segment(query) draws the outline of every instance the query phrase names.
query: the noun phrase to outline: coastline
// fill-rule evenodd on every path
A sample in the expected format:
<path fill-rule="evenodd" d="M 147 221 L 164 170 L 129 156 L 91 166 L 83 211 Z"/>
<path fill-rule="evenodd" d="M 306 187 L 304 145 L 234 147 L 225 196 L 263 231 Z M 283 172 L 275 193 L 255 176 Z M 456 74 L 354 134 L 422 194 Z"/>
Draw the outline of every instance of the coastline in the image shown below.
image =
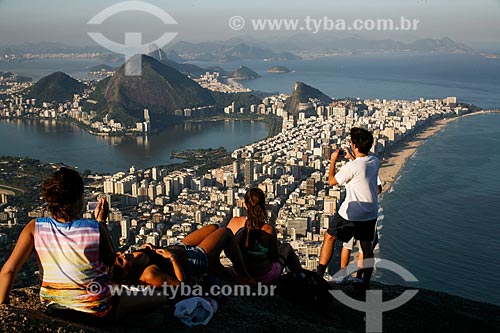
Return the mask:
<path fill-rule="evenodd" d="M 494 110 L 490 111 L 479 111 L 451 118 L 437 120 L 431 125 L 408 140 L 399 144 L 395 149 L 389 152 L 389 157 L 382 162 L 379 171 L 379 176 L 382 182 L 383 193 L 390 191 L 394 182 L 398 176 L 406 162 L 417 150 L 420 145 L 427 139 L 443 129 L 449 123 L 464 117 L 472 116 L 480 114 L 493 113 L 497 113 L 500 111 Z"/>

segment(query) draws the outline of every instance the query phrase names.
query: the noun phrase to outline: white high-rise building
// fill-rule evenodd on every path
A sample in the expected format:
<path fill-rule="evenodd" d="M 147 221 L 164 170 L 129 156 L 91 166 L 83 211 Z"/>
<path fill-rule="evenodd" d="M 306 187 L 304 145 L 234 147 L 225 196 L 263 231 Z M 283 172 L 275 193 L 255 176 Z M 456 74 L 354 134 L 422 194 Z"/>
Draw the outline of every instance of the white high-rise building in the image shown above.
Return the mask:
<path fill-rule="evenodd" d="M 230 206 L 234 206 L 234 190 L 231 188 L 230 187 L 227 191 L 227 204 Z"/>
<path fill-rule="evenodd" d="M 109 179 L 104 181 L 104 190 L 103 188 L 104 193 L 109 194 L 114 194 L 115 192 L 115 188 L 114 181 L 111 179 Z"/>
<path fill-rule="evenodd" d="M 121 237 L 125 239 L 126 242 L 128 242 L 129 238 L 129 233 L 131 225 L 130 220 L 127 216 L 120 221 L 120 225 Z"/>
<path fill-rule="evenodd" d="M 159 168 L 154 167 L 151 169 L 151 173 L 152 179 L 156 181 L 157 180 L 160 178 L 160 173 L 158 169 Z"/>
<path fill-rule="evenodd" d="M 153 202 L 157 195 L 156 188 L 155 184 L 150 184 L 148 187 L 148 198 Z"/>

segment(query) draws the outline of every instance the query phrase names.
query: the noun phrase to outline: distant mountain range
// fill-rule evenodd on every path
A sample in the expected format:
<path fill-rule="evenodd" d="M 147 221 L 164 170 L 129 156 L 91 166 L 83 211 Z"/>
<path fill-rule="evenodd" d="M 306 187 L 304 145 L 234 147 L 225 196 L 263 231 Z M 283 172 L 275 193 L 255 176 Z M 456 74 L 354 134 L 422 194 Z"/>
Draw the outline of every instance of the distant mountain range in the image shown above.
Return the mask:
<path fill-rule="evenodd" d="M 448 37 L 437 39 L 421 39 L 406 43 L 390 39 L 374 40 L 362 38 L 358 36 L 349 36 L 342 38 L 324 34 L 320 35 L 313 35 L 304 33 L 287 37 L 275 38 L 277 39 L 270 38 L 260 41 L 251 38 L 246 42 L 250 45 L 257 43 L 262 47 L 273 47 L 273 50 L 291 50 L 292 52 L 299 53 L 305 52 L 310 53 L 350 52 L 362 53 L 367 52 L 404 52 L 427 53 L 477 53 L 475 50 L 464 44 L 456 42 Z"/>
<path fill-rule="evenodd" d="M 291 35 L 268 36 L 264 39 L 258 39 L 252 36 L 243 36 L 221 41 L 194 43 L 183 41 L 179 41 L 161 50 L 153 46 L 149 55 L 161 61 L 168 60 L 178 63 L 183 63 L 187 61 L 202 61 L 223 63 L 224 62 L 246 60 L 295 60 L 302 59 L 296 54 L 313 55 L 319 55 L 333 53 L 363 53 L 370 52 L 399 53 L 403 52 L 420 53 L 464 53 L 483 54 L 466 45 L 455 41 L 448 37 L 433 39 L 419 39 L 412 42 L 403 42 L 390 39 L 373 40 L 346 33 L 341 37 L 337 34 L 313 34 L 304 32 Z M 60 43 L 46 42 L 39 43 L 27 43 L 15 45 L 0 45 L 0 54 L 12 54 L 21 55 L 27 53 L 39 54 L 48 53 L 81 53 L 96 52 L 100 53 L 100 59 L 107 62 L 123 62 L 123 55 L 112 53 L 99 46 L 71 46 Z"/>
<path fill-rule="evenodd" d="M 147 55 L 166 65 L 171 67 L 188 76 L 193 77 L 198 77 L 208 72 L 219 72 L 222 77 L 233 78 L 238 80 L 253 79 L 259 78 L 261 76 L 246 66 L 241 66 L 235 71 L 228 72 L 219 66 L 213 66 L 205 68 L 189 63 L 185 63 L 185 60 L 180 57 L 175 51 L 171 50 L 163 51 L 165 50 L 160 49 L 155 45 L 151 45 Z"/>
<path fill-rule="evenodd" d="M 297 60 L 301 58 L 290 52 L 277 52 L 264 48 L 256 46 L 251 46 L 244 43 L 240 43 L 236 45 L 228 45 L 223 42 L 207 42 L 195 44 L 193 43 L 180 41 L 167 48 L 167 50 L 173 51 L 184 59 L 194 61 L 226 62 L 242 60 Z"/>
<path fill-rule="evenodd" d="M 27 94 L 28 98 L 36 99 L 38 104 L 45 102 L 50 102 L 61 103 L 72 100 L 74 94 L 82 94 L 86 86 L 82 83 L 74 79 L 62 72 L 57 72 L 41 79 L 32 86 Z"/>

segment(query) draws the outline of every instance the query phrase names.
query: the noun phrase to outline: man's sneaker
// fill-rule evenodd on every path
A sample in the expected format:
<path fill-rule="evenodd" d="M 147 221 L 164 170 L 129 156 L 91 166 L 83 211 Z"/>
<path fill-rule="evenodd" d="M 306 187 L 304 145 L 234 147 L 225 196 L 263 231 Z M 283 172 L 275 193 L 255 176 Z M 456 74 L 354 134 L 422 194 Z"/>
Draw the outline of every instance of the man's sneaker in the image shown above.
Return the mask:
<path fill-rule="evenodd" d="M 346 279 L 345 278 L 346 282 L 354 284 L 359 284 L 363 283 L 363 280 L 360 278 L 349 276 Z"/>
<path fill-rule="evenodd" d="M 335 277 L 330 280 L 337 284 L 345 284 L 347 281 L 347 277 L 343 276 L 338 276 L 340 277 Z"/>

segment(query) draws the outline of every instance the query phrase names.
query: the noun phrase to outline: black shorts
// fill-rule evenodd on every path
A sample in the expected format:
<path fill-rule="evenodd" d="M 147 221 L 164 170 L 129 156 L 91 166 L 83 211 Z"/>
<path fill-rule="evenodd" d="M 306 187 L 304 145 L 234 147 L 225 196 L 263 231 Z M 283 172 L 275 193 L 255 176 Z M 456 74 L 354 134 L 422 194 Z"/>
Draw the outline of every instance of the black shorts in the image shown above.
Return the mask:
<path fill-rule="evenodd" d="M 327 233 L 334 236 L 338 239 L 343 242 L 347 242 L 353 237 L 357 240 L 364 242 L 370 242 L 374 240 L 376 221 L 378 220 L 376 219 L 365 221 L 350 221 L 345 219 L 336 213 L 333 218 L 332 222 L 327 230 Z"/>

